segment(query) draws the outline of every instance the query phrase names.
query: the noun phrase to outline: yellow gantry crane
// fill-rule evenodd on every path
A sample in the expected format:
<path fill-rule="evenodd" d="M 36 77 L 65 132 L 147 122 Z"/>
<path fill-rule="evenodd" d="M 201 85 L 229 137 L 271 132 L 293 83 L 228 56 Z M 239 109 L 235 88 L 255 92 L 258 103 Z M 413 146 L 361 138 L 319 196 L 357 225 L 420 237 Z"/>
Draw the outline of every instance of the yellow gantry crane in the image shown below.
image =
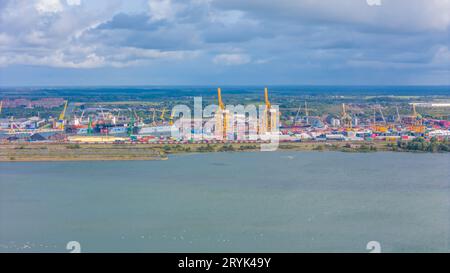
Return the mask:
<path fill-rule="evenodd" d="M 65 116 L 68 104 L 68 102 L 66 99 L 64 106 L 64 107 L 61 113 L 60 112 L 58 123 L 56 127 L 62 130 L 64 129 Z"/>
<path fill-rule="evenodd" d="M 389 127 L 384 116 L 381 105 L 377 105 L 379 106 L 374 106 L 373 111 L 373 123 L 372 130 L 376 132 L 385 133 L 389 131 Z M 382 123 L 380 123 L 380 124 L 376 122 L 376 115 L 377 109 L 382 119 Z"/>
<path fill-rule="evenodd" d="M 422 115 L 417 112 L 416 109 L 416 105 L 414 102 L 412 105 L 413 112 L 413 116 L 412 117 L 414 121 L 413 120 L 413 125 L 409 128 L 412 132 L 419 133 L 423 133 L 426 131 L 426 127 L 423 124 L 423 120 Z"/>
<path fill-rule="evenodd" d="M 173 121 L 174 117 L 174 113 L 172 110 L 172 112 L 169 119 L 169 125 L 171 126 L 175 123 Z"/>
<path fill-rule="evenodd" d="M 222 100 L 221 92 L 221 88 L 217 88 L 218 100 L 218 110 L 216 114 L 216 129 L 217 133 L 223 137 L 223 139 L 226 139 L 228 118 L 228 114 L 224 104 Z"/>
<path fill-rule="evenodd" d="M 416 110 L 416 105 L 414 102 L 412 105 L 413 111 L 413 115 L 415 119 L 415 125 L 419 126 L 422 125 L 422 115 L 419 114 Z"/>
<path fill-rule="evenodd" d="M 270 132 L 271 132 L 271 114 L 270 112 L 271 108 L 271 104 L 269 100 L 268 93 L 268 88 L 266 87 L 265 86 L 264 90 L 265 108 L 265 131 Z"/>
<path fill-rule="evenodd" d="M 259 130 L 260 133 L 264 133 L 268 132 L 269 133 L 273 132 L 276 127 L 277 129 L 277 119 L 279 114 L 280 114 L 278 110 L 274 108 L 273 108 L 271 103 L 270 102 L 269 98 L 268 89 L 266 86 L 264 89 L 264 94 L 265 106 L 262 127 L 264 127 Z"/>
<path fill-rule="evenodd" d="M 267 86 L 264 90 L 265 102 L 267 110 L 268 109 L 272 108 L 271 107 L 271 104 L 269 100 L 268 93 L 268 89 Z"/>
<path fill-rule="evenodd" d="M 352 128 L 352 120 L 351 116 L 347 113 L 345 104 L 343 102 L 342 107 L 342 112 L 341 116 L 343 124 L 345 125 L 347 129 Z"/>
<path fill-rule="evenodd" d="M 158 117 L 161 122 L 163 122 L 165 121 L 165 117 L 167 110 L 168 109 L 164 108 L 161 110 L 159 110 L 155 108 L 151 108 L 150 111 L 152 111 L 152 124 L 155 125 L 157 124 L 156 117 L 156 112 L 160 112 L 161 113 Z"/>
<path fill-rule="evenodd" d="M 222 100 L 221 92 L 221 88 L 218 88 L 217 90 L 218 94 L 218 98 L 219 108 L 221 110 L 225 110 L 225 106 Z"/>
<path fill-rule="evenodd" d="M 277 117 L 280 113 L 274 108 L 273 109 L 269 99 L 268 88 L 266 87 L 265 86 L 264 91 L 265 106 L 264 119 L 263 126 L 262 130 L 260 130 L 261 133 L 268 132 L 273 132 L 274 130 L 277 126 Z"/>
<path fill-rule="evenodd" d="M 161 112 L 160 118 L 163 122 L 164 120 L 165 115 L 166 111 L 166 108 L 163 108 L 163 110 Z"/>

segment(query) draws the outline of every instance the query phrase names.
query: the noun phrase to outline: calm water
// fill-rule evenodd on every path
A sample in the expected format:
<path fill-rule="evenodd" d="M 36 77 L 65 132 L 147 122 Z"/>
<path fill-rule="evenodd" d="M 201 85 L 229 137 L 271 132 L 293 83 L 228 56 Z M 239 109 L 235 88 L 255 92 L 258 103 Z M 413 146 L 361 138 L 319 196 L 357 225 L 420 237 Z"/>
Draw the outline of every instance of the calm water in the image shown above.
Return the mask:
<path fill-rule="evenodd" d="M 366 243 L 373 240 L 380 241 L 383 252 L 449 251 L 450 215 L 449 187 L 450 175 L 449 170 L 450 154 L 377 153 L 361 154 L 322 152 L 275 152 L 271 153 L 223 153 L 174 156 L 167 161 L 112 162 L 72 162 L 0 163 L 0 251 L 51 251 L 66 252 L 66 243 L 73 240 L 80 241 L 83 252 L 102 251 L 198 252 L 202 251 L 223 252 L 307 252 L 311 251 L 366 252 Z"/>

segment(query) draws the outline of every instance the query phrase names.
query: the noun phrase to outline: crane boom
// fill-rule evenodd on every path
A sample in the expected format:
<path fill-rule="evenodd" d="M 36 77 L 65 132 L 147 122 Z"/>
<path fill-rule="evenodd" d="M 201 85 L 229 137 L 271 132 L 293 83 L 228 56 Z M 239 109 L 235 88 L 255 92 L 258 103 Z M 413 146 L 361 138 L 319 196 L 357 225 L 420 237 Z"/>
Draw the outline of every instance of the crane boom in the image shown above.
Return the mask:
<path fill-rule="evenodd" d="M 222 134 L 223 139 L 226 139 L 227 133 L 228 114 L 224 104 L 222 100 L 221 92 L 221 88 L 217 88 L 218 96 L 218 100 L 219 108 L 217 112 L 216 113 L 216 130 Z"/>
<path fill-rule="evenodd" d="M 174 112 L 173 110 L 170 116 L 169 123 L 170 127 L 171 126 L 175 123 L 173 122 L 174 116 Z"/>
<path fill-rule="evenodd" d="M 225 107 L 222 100 L 221 92 L 221 88 L 219 88 L 217 89 L 218 95 L 218 101 L 219 107 L 221 110 L 225 110 Z"/>
<path fill-rule="evenodd" d="M 271 107 L 271 106 L 268 95 L 268 90 L 267 86 L 264 90 L 265 102 L 267 110 L 268 109 L 272 108 Z"/>
<path fill-rule="evenodd" d="M 296 113 L 293 124 L 295 125 L 297 121 L 299 114 L 301 110 L 301 106 L 300 105 Z"/>
<path fill-rule="evenodd" d="M 379 111 L 381 115 L 383 122 L 384 123 L 386 124 L 386 120 L 382 111 L 381 106 L 379 107 Z"/>
<path fill-rule="evenodd" d="M 341 117 L 343 122 L 347 128 L 352 128 L 352 117 L 346 112 L 346 108 L 344 102 L 342 105 L 342 117 Z"/>
<path fill-rule="evenodd" d="M 156 123 L 155 116 L 156 118 L 156 110 L 157 109 L 153 108 L 152 118 L 152 122 L 154 126 Z"/>
<path fill-rule="evenodd" d="M 64 120 L 65 115 L 68 103 L 68 102 L 66 99 L 63 110 L 60 115 L 59 118 L 59 120 Z"/>
<path fill-rule="evenodd" d="M 166 112 L 166 108 L 162 108 L 164 109 L 161 111 L 160 119 L 164 121 L 164 117 Z"/>

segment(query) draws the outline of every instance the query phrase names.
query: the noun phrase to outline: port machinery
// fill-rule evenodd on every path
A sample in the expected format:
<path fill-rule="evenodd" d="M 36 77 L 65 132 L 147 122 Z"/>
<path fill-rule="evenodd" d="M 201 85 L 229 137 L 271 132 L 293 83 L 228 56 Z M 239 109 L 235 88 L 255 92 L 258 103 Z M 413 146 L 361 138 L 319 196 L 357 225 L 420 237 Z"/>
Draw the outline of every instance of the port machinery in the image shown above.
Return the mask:
<path fill-rule="evenodd" d="M 348 115 L 346 108 L 346 106 L 343 102 L 342 106 L 342 110 L 341 117 L 342 122 L 346 129 L 347 130 L 351 130 L 352 128 L 352 118 L 349 113 Z"/>
<path fill-rule="evenodd" d="M 64 130 L 65 126 L 65 119 L 66 111 L 68 106 L 68 102 L 69 101 L 65 100 L 63 109 L 59 116 L 59 118 L 58 120 L 54 122 L 54 129 Z"/>
<path fill-rule="evenodd" d="M 410 118 L 412 124 L 408 127 L 409 130 L 413 132 L 419 133 L 423 133 L 426 131 L 426 127 L 423 124 L 423 119 L 422 115 L 417 112 L 416 109 L 416 103 L 412 103 L 412 108 L 413 112 L 411 117 Z"/>
<path fill-rule="evenodd" d="M 221 90 L 220 86 L 217 90 L 218 100 L 218 108 L 215 116 L 216 120 L 215 129 L 216 138 L 226 140 L 227 138 L 227 131 L 228 127 L 227 127 L 230 114 L 229 110 L 226 109 L 225 105 L 222 100 Z"/>
<path fill-rule="evenodd" d="M 267 86 L 264 90 L 264 103 L 265 105 L 264 110 L 264 114 L 262 115 L 262 119 L 258 125 L 258 134 L 272 133 L 277 130 L 278 120 L 280 113 L 277 109 L 273 107 L 269 99 L 268 89 Z M 227 131 L 229 123 L 231 116 L 230 112 L 225 106 L 223 102 L 222 97 L 221 89 L 220 86 L 217 90 L 218 104 L 218 108 L 215 117 L 215 133 L 216 137 L 220 139 L 227 140 Z M 171 120 L 173 117 L 171 115 Z"/>
<path fill-rule="evenodd" d="M 269 100 L 268 90 L 267 86 L 264 90 L 264 96 L 265 104 L 262 127 L 260 133 L 271 133 L 275 131 L 277 127 L 277 121 L 279 117 L 280 113 L 276 109 L 272 107 L 272 105 Z"/>

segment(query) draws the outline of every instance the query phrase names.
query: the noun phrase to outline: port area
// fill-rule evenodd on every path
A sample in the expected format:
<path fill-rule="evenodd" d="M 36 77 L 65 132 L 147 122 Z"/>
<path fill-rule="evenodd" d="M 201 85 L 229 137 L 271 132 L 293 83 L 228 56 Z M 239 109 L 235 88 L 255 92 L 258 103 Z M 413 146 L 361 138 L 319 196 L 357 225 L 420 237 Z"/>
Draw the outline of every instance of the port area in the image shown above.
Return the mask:
<path fill-rule="evenodd" d="M 238 143 L 234 142 L 226 143 L 206 143 L 202 142 L 192 143 L 180 143 L 173 142 L 169 143 L 154 143 L 150 144 L 146 143 L 133 144 L 127 143 L 116 144 L 98 143 L 40 143 L 0 144 L 0 162 L 7 162 L 48 161 L 82 161 L 86 160 L 95 161 L 120 160 L 166 160 L 170 154 L 193 153 L 224 152 L 259 152 L 261 143 Z M 279 143 L 277 150 L 282 151 L 325 151 L 358 152 L 395 151 L 404 151 L 390 142 L 383 141 L 361 142 L 341 141 L 327 142 L 306 141 L 300 142 Z"/>
<path fill-rule="evenodd" d="M 0 101 L 0 153 L 0 161 L 91 160 L 152 160 L 167 159 L 167 155 L 177 153 L 254 151 L 265 150 L 327 150 L 348 152 L 399 151 L 430 152 L 450 152 L 450 104 L 448 95 L 394 96 L 378 95 L 374 96 L 318 94 L 302 95 L 279 90 L 271 96 L 267 87 L 258 91 L 234 89 L 235 93 L 223 93 L 219 86 L 216 90 L 208 88 L 203 90 L 205 97 L 180 96 L 176 98 L 147 90 L 137 90 L 118 94 L 108 92 L 108 89 L 95 89 L 104 95 L 100 101 L 92 97 L 83 89 L 69 98 L 63 98 L 63 90 L 56 90 L 55 97 L 49 97 L 48 91 L 27 91 L 16 96 L 17 90 L 7 91 Z M 179 106 L 197 111 L 197 115 L 179 112 Z M 204 113 L 203 106 L 214 106 L 213 115 Z M 236 107 L 245 105 L 259 111 L 249 111 Z M 268 139 L 276 144 L 260 148 Z M 142 92 L 152 97 L 142 97 L 134 92 Z"/>

